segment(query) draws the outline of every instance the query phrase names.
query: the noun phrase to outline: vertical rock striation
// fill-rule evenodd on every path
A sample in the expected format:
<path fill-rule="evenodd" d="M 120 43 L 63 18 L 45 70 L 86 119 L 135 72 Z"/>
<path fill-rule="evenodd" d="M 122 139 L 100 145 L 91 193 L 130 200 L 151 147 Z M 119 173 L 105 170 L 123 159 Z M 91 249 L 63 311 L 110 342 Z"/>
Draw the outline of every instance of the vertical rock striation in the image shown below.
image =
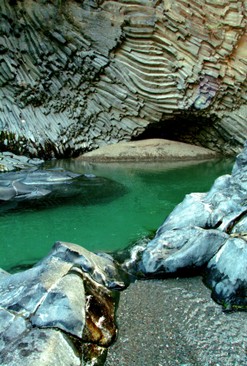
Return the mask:
<path fill-rule="evenodd" d="M 246 135 L 246 6 L 246 0 L 221 1 L 199 0 L 150 1 L 146 0 L 99 1 L 27 0 L 2 0 L 0 6 L 1 21 L 0 28 L 0 145 L 2 149 L 42 156 L 58 156 L 77 154 L 107 144 L 151 134 L 205 146 L 214 150 L 232 153 L 239 152 Z"/>

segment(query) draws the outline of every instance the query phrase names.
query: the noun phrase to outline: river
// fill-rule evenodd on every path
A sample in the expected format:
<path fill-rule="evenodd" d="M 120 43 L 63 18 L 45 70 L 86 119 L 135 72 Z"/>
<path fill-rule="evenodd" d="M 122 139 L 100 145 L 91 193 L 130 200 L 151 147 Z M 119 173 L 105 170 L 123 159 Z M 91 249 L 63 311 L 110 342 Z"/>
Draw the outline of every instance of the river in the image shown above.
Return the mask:
<path fill-rule="evenodd" d="M 9 212 L 0 216 L 0 230 L 1 234 L 0 253 L 0 267 L 13 272 L 26 267 L 42 258 L 49 252 L 54 242 L 59 240 L 76 243 L 92 251 L 104 251 L 109 252 L 124 249 L 138 240 L 148 235 L 152 235 L 176 205 L 183 200 L 185 194 L 192 192 L 206 192 L 218 176 L 232 172 L 233 159 L 216 159 L 205 161 L 180 162 L 100 163 L 87 163 L 76 160 L 57 160 L 47 163 L 47 167 L 58 167 L 80 173 L 89 174 L 105 177 L 123 184 L 127 188 L 125 193 L 111 200 L 102 200 L 98 202 L 91 199 L 85 204 L 77 204 L 76 199 L 68 205 L 62 205 L 43 208 L 39 210 L 33 209 L 22 211 Z"/>

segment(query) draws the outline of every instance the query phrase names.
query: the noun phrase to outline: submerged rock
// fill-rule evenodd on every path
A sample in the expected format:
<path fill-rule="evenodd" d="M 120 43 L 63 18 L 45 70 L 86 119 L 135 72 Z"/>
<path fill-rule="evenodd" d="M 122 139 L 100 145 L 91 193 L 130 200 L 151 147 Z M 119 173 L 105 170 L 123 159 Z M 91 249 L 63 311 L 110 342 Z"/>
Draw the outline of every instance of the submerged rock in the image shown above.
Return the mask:
<path fill-rule="evenodd" d="M 13 153 L 5 151 L 0 153 L 0 172 L 4 172 L 24 169 L 33 168 L 43 164 L 45 161 L 37 158 L 31 158 L 21 155 L 17 155 Z"/>
<path fill-rule="evenodd" d="M 124 186 L 117 182 L 103 177 L 97 177 L 94 175 L 78 174 L 60 169 L 51 169 L 49 170 L 25 170 L 16 172 L 2 173 L 0 176 L 0 212 L 16 209 L 31 208 L 40 208 L 69 203 L 75 196 L 79 199 L 72 204 L 94 204 L 97 202 L 108 199 L 113 199 L 118 196 L 124 194 L 125 190 Z"/>
<path fill-rule="evenodd" d="M 118 296 L 115 290 L 122 290 L 127 286 L 110 255 L 96 255 L 77 245 L 69 243 L 57 242 L 49 255 L 29 270 L 11 275 L 3 275 L 0 279 L 0 348 L 1 352 L 0 359 L 1 365 L 17 365 L 21 366 L 32 365 L 70 366 L 75 365 L 99 365 L 105 357 L 107 349 L 116 337 L 115 307 Z"/>
<path fill-rule="evenodd" d="M 71 183 L 73 178 L 79 177 L 81 175 L 65 171 L 60 171 L 52 170 L 48 171 L 44 170 L 26 170 L 20 172 L 4 173 L 0 175 L 0 201 L 7 201 L 12 200 L 21 201 L 25 200 L 38 198 L 50 194 L 52 190 L 53 186 L 60 184 L 67 183 Z"/>
<path fill-rule="evenodd" d="M 205 281 L 211 288 L 214 299 L 227 307 L 247 310 L 247 281 L 246 262 L 247 248 L 246 244 L 247 218 L 247 141 L 242 153 L 238 155 L 231 174 L 223 176 L 217 179 L 208 193 L 195 193 L 187 195 L 183 202 L 179 204 L 167 218 L 157 232 L 155 238 L 146 245 L 133 249 L 128 260 L 124 263 L 124 267 L 133 272 L 146 277 L 166 277 L 171 275 L 188 274 L 192 271 L 197 272 L 207 265 Z"/>

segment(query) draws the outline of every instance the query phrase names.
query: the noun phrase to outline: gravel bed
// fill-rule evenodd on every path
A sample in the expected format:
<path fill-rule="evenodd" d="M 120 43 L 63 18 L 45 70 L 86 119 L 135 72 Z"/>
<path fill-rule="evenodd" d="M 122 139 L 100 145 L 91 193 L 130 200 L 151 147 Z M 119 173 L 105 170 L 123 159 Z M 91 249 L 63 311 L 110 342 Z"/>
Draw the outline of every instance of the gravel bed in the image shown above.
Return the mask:
<path fill-rule="evenodd" d="M 247 312 L 224 313 L 221 307 L 210 298 L 210 290 L 204 286 L 200 277 L 175 279 L 138 281 L 130 285 L 128 289 L 121 294 L 117 317 L 119 331 L 117 341 L 109 350 L 105 366 L 112 366 L 202 366 L 247 366 Z"/>

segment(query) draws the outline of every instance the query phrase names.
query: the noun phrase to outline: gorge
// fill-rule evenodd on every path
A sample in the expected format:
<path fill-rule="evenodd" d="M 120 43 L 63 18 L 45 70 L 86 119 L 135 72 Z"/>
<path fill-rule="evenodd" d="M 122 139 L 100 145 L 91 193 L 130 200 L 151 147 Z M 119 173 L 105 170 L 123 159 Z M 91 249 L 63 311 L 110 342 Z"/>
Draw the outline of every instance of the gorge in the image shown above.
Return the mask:
<path fill-rule="evenodd" d="M 51 187 L 38 187 L 40 178 L 30 184 L 28 177 L 47 173 L 38 169 L 44 163 L 53 165 L 55 179 L 60 180 L 60 158 L 75 158 L 73 164 L 87 164 L 92 169 L 96 161 L 110 150 L 114 161 L 114 147 L 126 146 L 122 156 L 137 160 L 136 149 L 152 139 L 189 144 L 188 159 L 191 147 L 207 149 L 208 156 L 237 156 L 232 171 L 217 178 L 207 193 L 191 190 L 162 219 L 163 223 L 156 232 L 132 243 L 130 247 L 116 253 L 90 250 L 61 238 L 43 254 L 23 271 L 16 267 L 11 273 L 0 269 L 0 364 L 4 366 L 60 366 L 105 365 L 148 366 L 207 366 L 216 365 L 243 366 L 247 365 L 246 334 L 247 278 L 246 274 L 247 192 L 246 54 L 246 0 L 120 0 L 0 0 L 0 168 L 2 179 L 0 190 L 1 206 L 37 195 L 49 196 Z M 83 176 L 83 183 L 100 182 L 99 201 L 104 193 L 111 200 L 111 190 L 121 197 L 126 193 L 120 182 L 91 175 Z M 142 160 L 159 160 L 161 148 L 158 144 L 156 155 L 152 155 L 148 143 Z M 210 291 L 204 292 L 198 283 L 199 277 L 187 282 L 188 275 L 200 276 Z M 165 337 L 155 336 L 158 324 L 164 325 Z M 136 339 L 140 340 L 142 349 L 131 358 L 131 352 L 135 352 Z M 118 332 L 116 320 L 118 305 L 122 316 Z M 8 236 L 3 235 L 4 250 L 9 247 Z M 61 172 L 70 178 L 82 172 Z M 55 198 L 55 204 L 66 196 L 58 189 L 60 196 Z M 128 328 L 121 339 L 121 325 Z M 115 351 L 106 358 L 109 347 Z M 109 220 L 106 210 L 103 223 Z M 133 342 L 127 338 L 132 330 Z M 66 232 L 73 231 L 70 222 Z M 69 192 L 67 183 L 62 188 Z M 22 172 L 5 172 L 18 169 Z M 137 198 L 132 195 L 129 203 Z M 190 180 L 196 177 L 190 172 Z M 77 209 L 72 205 L 70 213 Z M 215 302 L 211 304 L 210 293 Z M 128 295 L 132 306 L 128 306 Z"/>

